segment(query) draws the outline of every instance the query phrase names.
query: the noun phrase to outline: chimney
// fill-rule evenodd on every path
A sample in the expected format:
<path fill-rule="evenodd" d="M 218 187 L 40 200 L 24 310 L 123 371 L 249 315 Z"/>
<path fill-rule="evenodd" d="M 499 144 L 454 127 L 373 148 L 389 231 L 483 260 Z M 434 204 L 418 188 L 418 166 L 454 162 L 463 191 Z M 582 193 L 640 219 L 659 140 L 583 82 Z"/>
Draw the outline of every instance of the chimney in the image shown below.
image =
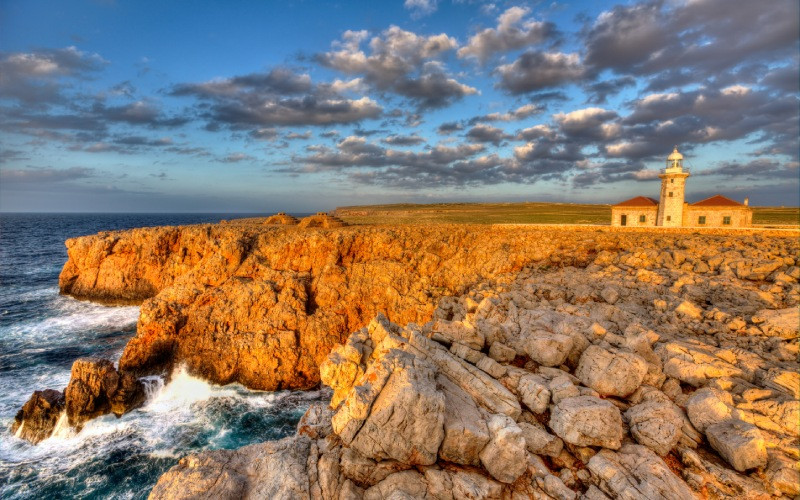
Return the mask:
<path fill-rule="evenodd" d="M 749 206 L 749 198 L 746 197 L 744 200 L 744 204 L 745 206 Z"/>

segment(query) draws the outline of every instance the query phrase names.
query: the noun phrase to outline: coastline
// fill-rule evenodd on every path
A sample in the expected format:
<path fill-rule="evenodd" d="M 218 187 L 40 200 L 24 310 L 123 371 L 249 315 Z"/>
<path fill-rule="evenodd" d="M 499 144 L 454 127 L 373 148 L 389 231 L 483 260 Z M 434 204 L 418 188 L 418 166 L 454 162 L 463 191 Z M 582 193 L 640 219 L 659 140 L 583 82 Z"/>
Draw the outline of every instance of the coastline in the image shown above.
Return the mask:
<path fill-rule="evenodd" d="M 546 311 L 570 304 L 576 317 L 596 302 L 614 306 L 596 286 L 616 281 L 617 294 L 625 297 L 626 279 L 633 272 L 635 282 L 663 295 L 663 288 L 683 281 L 676 291 L 666 293 L 677 300 L 693 278 L 708 286 L 715 279 L 724 280 L 723 287 L 753 299 L 760 308 L 741 312 L 742 305 L 730 298 L 713 304 L 728 304 L 746 332 L 760 324 L 752 320 L 760 310 L 797 301 L 796 277 L 770 305 L 756 284 L 798 268 L 794 261 L 760 273 L 757 266 L 773 260 L 759 249 L 759 237 L 782 242 L 774 252 L 797 256 L 796 243 L 783 232 L 753 232 L 638 231 L 556 226 L 503 226 L 359 227 L 324 229 L 264 226 L 250 220 L 225 224 L 112 232 L 76 239 L 69 244 L 70 259 L 62 272 L 62 291 L 87 299 L 144 301 L 136 336 L 128 345 L 119 368 L 139 376 L 169 369 L 177 362 L 187 362 L 191 371 L 217 383 L 237 381 L 256 389 L 309 388 L 319 384 L 319 366 L 330 366 L 339 348 L 383 312 L 397 343 L 385 351 L 410 352 L 423 342 L 441 342 L 429 321 L 451 304 L 449 322 L 476 327 L 468 299 L 480 305 L 487 297 L 472 296 L 477 288 L 502 294 L 524 277 L 535 282 L 575 270 L 585 273 L 576 285 L 593 288 L 583 303 L 568 295 L 542 306 Z M 354 373 L 349 386 L 335 377 L 322 380 L 337 389 L 339 402 L 345 405 L 363 375 L 383 359 L 367 357 L 332 371 Z M 518 369 L 543 377 L 541 367 L 522 346 L 510 347 L 517 355 L 501 364 L 491 354 L 492 344 L 485 333 L 483 343 L 470 348 L 508 370 L 519 355 L 529 358 Z M 700 306 L 700 318 L 672 325 L 665 338 L 705 335 L 691 323 L 719 323 Z M 712 267 L 708 242 L 732 241 L 740 258 L 726 257 Z M 470 360 L 450 353 L 506 388 L 509 384 L 490 361 Z M 407 457 L 384 456 L 359 448 L 360 455 L 381 464 L 388 459 L 412 466 L 440 467 L 437 457 L 430 463 L 410 463 Z M 638 322 L 651 329 L 664 319 L 651 299 Z M 620 341 L 601 346 L 614 355 L 636 354 L 640 344 Z M 527 474 L 533 492 L 554 481 L 549 472 L 540 478 L 527 469 L 510 483 Z M 573 354 L 572 367 L 558 363 L 552 367 L 573 376 L 587 347 Z M 606 491 L 609 487 L 591 476 L 566 488 L 586 494 L 586 481 Z M 650 382 L 657 391 L 668 379 L 697 388 L 674 374 Z M 365 494 L 393 474 L 372 485 L 347 479 Z M 628 332 L 616 324 L 606 331 L 627 340 Z M 595 390 L 591 383 L 580 379 L 573 388 Z M 631 335 L 657 352 L 656 342 Z M 483 465 L 478 475 L 498 481 Z M 341 430 L 316 440 L 341 439 Z M 567 454 L 581 461 L 581 453 L 567 446 Z M 664 284 L 646 280 L 649 274 L 660 275 Z M 646 362 L 658 366 L 660 357 L 643 356 Z M 318 461 L 327 456 L 317 441 L 317 456 Z M 551 381 L 545 378 L 541 385 L 552 394 Z M 459 337 L 443 343 L 453 346 L 465 340 Z M 684 304 L 665 301 L 670 311 Z M 514 338 L 505 338 L 497 344 L 515 344 Z M 186 344 L 200 344 L 201 355 Z M 609 341 L 591 338 L 590 346 Z M 563 334 L 545 330 L 545 338 Z M 587 337 L 582 330 L 569 338 Z M 678 265 L 675 253 L 686 254 Z M 454 313 L 452 303 L 463 304 Z M 373 340 L 373 350 L 383 341 Z"/>

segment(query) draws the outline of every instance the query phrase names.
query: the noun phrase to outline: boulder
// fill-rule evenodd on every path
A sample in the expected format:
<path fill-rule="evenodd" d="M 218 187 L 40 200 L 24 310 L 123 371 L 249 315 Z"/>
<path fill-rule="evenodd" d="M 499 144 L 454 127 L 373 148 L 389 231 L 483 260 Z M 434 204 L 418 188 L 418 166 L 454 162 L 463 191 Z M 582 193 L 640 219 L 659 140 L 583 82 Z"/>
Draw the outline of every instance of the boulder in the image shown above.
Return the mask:
<path fill-rule="evenodd" d="M 482 413 L 469 395 L 445 376 L 439 375 L 436 380 L 445 398 L 444 423 L 444 436 L 439 451 L 439 457 L 443 460 L 466 465 L 478 465 L 480 452 L 490 440 L 489 430 Z"/>
<path fill-rule="evenodd" d="M 561 439 L 547 432 L 541 424 L 537 424 L 524 422 L 519 422 L 518 425 L 522 431 L 525 441 L 527 450 L 531 453 L 537 455 L 544 455 L 552 457 L 557 457 L 563 448 L 563 443 Z"/>
<path fill-rule="evenodd" d="M 500 363 L 508 363 L 513 361 L 516 356 L 516 351 L 512 348 L 498 341 L 491 343 L 489 351 L 489 356 L 496 361 Z"/>
<path fill-rule="evenodd" d="M 523 350 L 531 359 L 540 364 L 546 366 L 558 366 L 564 363 L 573 346 L 573 340 L 571 336 L 539 330 L 529 332 L 524 336 L 521 342 Z"/>
<path fill-rule="evenodd" d="M 479 351 L 483 348 L 485 340 L 484 336 L 480 330 L 470 325 L 457 321 L 449 321 L 440 319 L 435 322 L 432 327 L 432 339 L 449 344 L 456 343 L 463 344 L 471 348 Z"/>
<path fill-rule="evenodd" d="M 480 453 L 480 461 L 484 468 L 497 480 L 504 483 L 512 483 L 527 470 L 526 453 L 526 444 L 521 428 L 510 418 L 503 415 L 493 415 L 487 424 L 492 438 Z"/>
<path fill-rule="evenodd" d="M 49 388 L 43 391 L 35 391 L 30 398 L 17 413 L 11 428 L 11 433 L 20 438 L 35 444 L 47 438 L 52 434 L 65 407 L 64 393 Z"/>
<path fill-rule="evenodd" d="M 143 385 L 131 374 L 117 371 L 109 360 L 94 358 L 81 358 L 73 363 L 70 381 L 64 393 L 68 423 L 79 430 L 86 421 L 101 415 L 113 412 L 116 416 L 120 416 L 143 403 L 145 396 Z"/>
<path fill-rule="evenodd" d="M 641 384 L 648 370 L 648 363 L 639 355 L 622 351 L 612 352 L 601 347 L 593 345 L 587 348 L 581 356 L 575 375 L 586 385 L 597 391 L 600 395 L 625 397 L 633 393 Z"/>
<path fill-rule="evenodd" d="M 375 461 L 362 455 L 353 448 L 343 448 L 341 454 L 339 465 L 339 469 L 343 476 L 354 481 L 358 484 L 368 487 L 376 484 L 382 481 L 390 475 L 410 468 L 412 466 L 392 460 Z"/>
<path fill-rule="evenodd" d="M 210 499 L 261 499 L 265 498 L 288 499 L 311 499 L 308 464 L 313 441 L 304 436 L 293 436 L 277 441 L 254 444 L 235 450 L 223 450 L 207 451 L 184 457 L 160 478 L 150 493 L 149 500 L 168 499 L 172 500 L 205 498 Z"/>
<path fill-rule="evenodd" d="M 669 401 L 652 400 L 643 402 L 632 407 L 626 411 L 625 415 L 632 435 L 637 442 L 651 449 L 661 456 L 666 455 L 677 443 L 681 435 L 681 429 L 683 425 L 683 419 L 679 408 Z"/>
<path fill-rule="evenodd" d="M 623 435 L 622 419 L 619 409 L 608 401 L 593 396 L 578 396 L 561 400 L 552 410 L 549 425 L 556 435 L 568 443 L 579 446 L 600 446 L 612 449 L 619 449 Z"/>
<path fill-rule="evenodd" d="M 712 447 L 732 466 L 738 471 L 742 472 L 752 468 L 764 468 L 767 463 L 767 452 L 764 438 L 760 430 L 752 424 L 736 419 L 729 419 L 709 426 L 706 430 L 706 435 Z"/>
<path fill-rule="evenodd" d="M 600 489 L 612 498 L 660 500 L 687 499 L 695 498 L 695 495 L 686 483 L 676 474 L 671 471 L 660 457 L 646 447 L 627 443 L 617 452 L 603 449 L 590 459 L 587 466 Z"/>
<path fill-rule="evenodd" d="M 733 402 L 730 394 L 719 389 L 705 387 L 694 392 L 688 400 L 686 404 L 686 409 L 687 415 L 693 426 L 701 432 L 705 432 L 708 426 L 730 418 L 731 414 L 731 409 Z"/>
<path fill-rule="evenodd" d="M 534 413 L 539 414 L 543 413 L 547 408 L 550 401 L 551 393 L 547 386 L 547 382 L 540 376 L 532 374 L 528 374 L 521 377 L 517 386 L 517 390 L 523 403 Z"/>
<path fill-rule="evenodd" d="M 342 436 L 343 441 L 366 457 L 376 460 L 391 459 L 409 465 L 428 465 L 435 462 L 440 445 L 444 437 L 443 424 L 444 420 L 445 396 L 437 390 L 434 378 L 434 368 L 427 362 L 407 353 L 394 350 L 383 359 L 390 364 L 390 374 L 371 406 L 368 415 L 351 439 L 349 434 Z M 357 391 L 353 391 L 350 397 L 358 398 Z M 334 429 L 343 424 L 335 422 Z"/>
<path fill-rule="evenodd" d="M 364 492 L 364 500 L 403 499 L 407 499 L 424 498 L 427 490 L 427 484 L 423 475 L 414 470 L 405 470 L 391 475 L 377 484 L 371 487 Z"/>

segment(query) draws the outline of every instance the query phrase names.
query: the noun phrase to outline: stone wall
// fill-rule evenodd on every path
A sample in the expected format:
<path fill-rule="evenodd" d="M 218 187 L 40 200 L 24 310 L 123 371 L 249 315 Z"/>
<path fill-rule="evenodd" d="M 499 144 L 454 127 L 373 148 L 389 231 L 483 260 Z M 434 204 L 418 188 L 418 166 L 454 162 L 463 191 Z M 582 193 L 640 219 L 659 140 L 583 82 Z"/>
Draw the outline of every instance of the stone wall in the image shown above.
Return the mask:
<path fill-rule="evenodd" d="M 656 223 L 657 207 L 653 206 L 654 207 L 612 207 L 612 226 L 621 226 L 621 216 L 626 214 L 627 218 L 626 226 L 635 227 L 653 227 Z M 640 218 L 643 214 L 646 218 L 646 222 L 640 222 Z"/>
<path fill-rule="evenodd" d="M 746 207 L 701 207 L 693 208 L 689 205 L 684 217 L 683 225 L 687 227 L 750 227 L 752 224 L 752 210 Z M 731 219 L 730 225 L 723 225 L 723 218 L 730 215 Z M 700 224 L 698 218 L 702 216 L 706 217 L 705 224 Z"/>

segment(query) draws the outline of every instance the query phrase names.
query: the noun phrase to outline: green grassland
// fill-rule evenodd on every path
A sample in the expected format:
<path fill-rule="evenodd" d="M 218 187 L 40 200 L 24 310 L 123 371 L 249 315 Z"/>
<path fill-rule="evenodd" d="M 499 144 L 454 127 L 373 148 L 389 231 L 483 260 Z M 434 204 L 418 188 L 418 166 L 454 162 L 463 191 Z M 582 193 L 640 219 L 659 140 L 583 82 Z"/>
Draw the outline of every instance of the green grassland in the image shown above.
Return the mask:
<path fill-rule="evenodd" d="M 565 203 L 452 203 L 430 204 L 400 204 L 342 207 L 337 208 L 334 214 L 350 224 L 377 224 L 388 223 L 421 224 L 443 223 L 484 224 L 518 223 L 523 224 L 577 224 L 608 225 L 610 220 L 610 205 L 575 204 Z M 758 226 L 800 226 L 800 207 L 753 207 L 753 225 Z"/>

